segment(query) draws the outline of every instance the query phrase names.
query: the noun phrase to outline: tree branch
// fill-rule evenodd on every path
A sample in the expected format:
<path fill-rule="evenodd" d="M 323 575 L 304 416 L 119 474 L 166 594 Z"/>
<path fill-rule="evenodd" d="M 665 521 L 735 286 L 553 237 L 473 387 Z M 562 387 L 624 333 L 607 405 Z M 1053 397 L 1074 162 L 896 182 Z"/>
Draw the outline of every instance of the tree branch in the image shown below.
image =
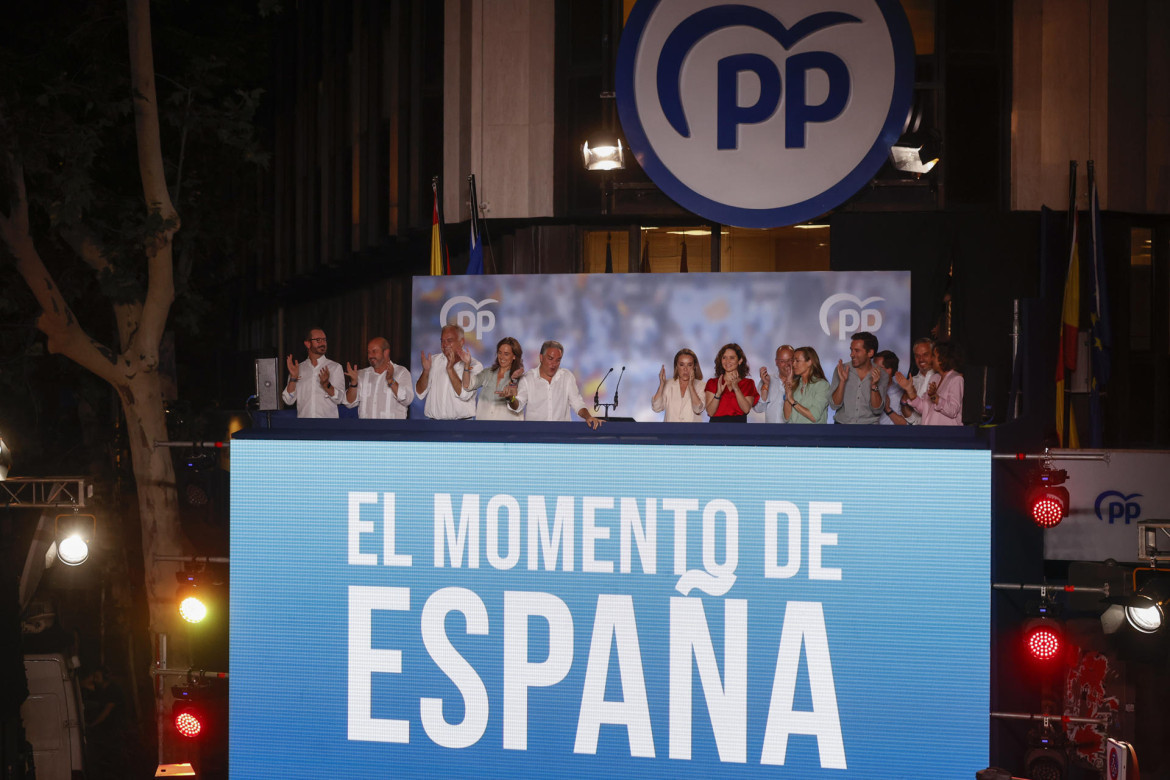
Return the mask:
<path fill-rule="evenodd" d="M 78 228 L 61 230 L 62 237 L 82 260 L 99 275 L 103 273 L 113 273 L 114 267 L 106 255 L 89 234 Z M 138 330 L 142 315 L 143 304 L 138 301 L 123 303 L 114 303 L 113 307 L 119 332 L 119 345 L 122 350 L 128 349 L 132 339 Z"/>
<path fill-rule="evenodd" d="M 130 61 L 139 167 L 147 209 L 161 216 L 163 226 L 145 247 L 148 260 L 148 284 L 139 328 L 125 347 L 131 358 L 141 360 L 147 367 L 156 367 L 158 362 L 158 349 L 174 297 L 173 256 L 173 235 L 179 228 L 179 219 L 167 189 L 162 155 L 153 59 L 149 0 L 127 0 Z"/>
<path fill-rule="evenodd" d="M 49 352 L 64 355 L 117 388 L 125 383 L 125 376 L 119 369 L 115 355 L 106 347 L 93 339 L 84 332 L 37 251 L 29 230 L 28 206 L 22 166 L 11 161 L 16 197 L 9 214 L 0 214 L 0 236 L 13 256 L 17 270 L 28 285 L 42 310 L 36 325 L 47 337 Z"/>

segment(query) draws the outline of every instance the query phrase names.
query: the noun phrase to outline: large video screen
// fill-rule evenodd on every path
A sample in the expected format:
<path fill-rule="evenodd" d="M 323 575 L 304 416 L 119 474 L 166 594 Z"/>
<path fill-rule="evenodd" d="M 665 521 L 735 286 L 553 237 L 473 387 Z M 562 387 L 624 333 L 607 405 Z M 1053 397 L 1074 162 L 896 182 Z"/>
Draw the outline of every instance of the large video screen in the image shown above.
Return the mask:
<path fill-rule="evenodd" d="M 431 276 L 414 278 L 410 365 L 416 379 L 421 373 L 420 352 L 439 352 L 440 329 L 445 323 L 463 326 L 468 350 L 485 366 L 493 364 L 497 342 L 507 335 L 516 338 L 523 348 L 525 368 L 535 368 L 542 342 L 554 339 L 565 346 L 562 367 L 573 371 L 586 402 L 618 403 L 612 414 L 649 422 L 663 419 L 651 407 L 661 369 L 673 376 L 673 357 L 682 347 L 695 351 L 704 379 L 713 378 L 716 354 L 725 343 L 740 344 L 756 383 L 762 366 L 776 377 L 775 352 L 780 345 L 813 346 L 828 378 L 840 359 L 848 363 L 851 336 L 860 330 L 874 333 L 881 349 L 897 353 L 903 372 L 910 367 L 910 272 L 789 272 L 785 273 L 725 273 Z M 423 418 L 423 401 L 416 401 L 411 417 Z M 750 413 L 748 421 L 763 421 L 761 411 Z"/>
<path fill-rule="evenodd" d="M 988 761 L 990 455 L 979 451 L 630 444 L 236 440 L 232 444 L 230 765 L 233 778 L 802 778 L 969 778 Z"/>

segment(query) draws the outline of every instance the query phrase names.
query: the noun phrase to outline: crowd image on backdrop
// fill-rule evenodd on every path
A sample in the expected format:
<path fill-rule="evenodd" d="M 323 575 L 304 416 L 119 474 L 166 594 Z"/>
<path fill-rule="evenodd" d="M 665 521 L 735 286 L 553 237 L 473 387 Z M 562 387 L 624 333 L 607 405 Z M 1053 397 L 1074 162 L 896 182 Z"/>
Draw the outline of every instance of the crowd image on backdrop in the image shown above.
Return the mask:
<path fill-rule="evenodd" d="M 962 426 L 964 381 L 958 344 L 921 337 L 912 344 L 913 371 L 902 373 L 897 355 L 891 350 L 879 351 L 878 339 L 870 332 L 852 333 L 849 349 L 827 376 L 814 347 L 783 344 L 775 352 L 775 377 L 766 366 L 759 367 L 757 387 L 746 355 L 738 343 L 725 343 L 714 355 L 712 374 L 704 383 L 700 357 L 686 346 L 675 353 L 670 372 L 663 363 L 650 407 L 669 422 L 736 423 L 746 422 L 750 413 L 760 412 L 765 423 L 826 424 L 832 409 L 834 424 Z M 303 418 L 337 418 L 339 405 L 355 410 L 362 419 L 405 419 L 415 397 L 424 402 L 424 417 L 439 420 L 570 421 L 578 417 L 594 430 L 604 423 L 583 399 L 575 374 L 561 365 L 566 350 L 560 342 L 548 339 L 541 345 L 534 367 L 525 370 L 523 346 L 513 337 L 505 337 L 497 342 L 494 362 L 486 368 L 469 353 L 461 327 L 451 324 L 441 328 L 438 353 L 420 353 L 421 374 L 413 382 L 410 370 L 390 360 L 388 340 L 378 336 L 367 344 L 368 367 L 343 366 L 325 356 L 328 343 L 323 329 L 313 327 L 305 333 L 306 358 L 298 363 L 290 353 L 285 361 L 289 377 L 281 398 Z"/>

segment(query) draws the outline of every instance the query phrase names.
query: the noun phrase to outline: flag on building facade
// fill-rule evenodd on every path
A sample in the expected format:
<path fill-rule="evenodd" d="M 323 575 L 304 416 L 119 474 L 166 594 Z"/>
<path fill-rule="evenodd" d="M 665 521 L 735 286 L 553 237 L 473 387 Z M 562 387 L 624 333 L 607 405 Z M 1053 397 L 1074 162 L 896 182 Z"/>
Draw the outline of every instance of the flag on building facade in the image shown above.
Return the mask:
<path fill-rule="evenodd" d="M 470 240 L 469 261 L 466 273 L 470 275 L 484 275 L 484 260 L 478 218 L 478 207 L 475 180 L 474 174 L 468 176 L 470 195 L 471 214 L 470 225 Z"/>
<path fill-rule="evenodd" d="M 444 275 L 449 273 L 445 259 L 445 254 L 441 227 L 437 176 L 432 182 L 432 188 L 434 193 L 432 235 L 430 257 L 430 275 Z"/>
<path fill-rule="evenodd" d="M 1090 414 L 1090 445 L 1095 448 L 1104 447 L 1104 421 L 1101 400 L 1101 391 L 1109 380 L 1111 369 L 1111 328 L 1108 302 L 1107 279 L 1104 259 L 1099 200 L 1092 161 L 1089 165 L 1090 193 L 1090 213 L 1092 284 L 1090 304 Z"/>

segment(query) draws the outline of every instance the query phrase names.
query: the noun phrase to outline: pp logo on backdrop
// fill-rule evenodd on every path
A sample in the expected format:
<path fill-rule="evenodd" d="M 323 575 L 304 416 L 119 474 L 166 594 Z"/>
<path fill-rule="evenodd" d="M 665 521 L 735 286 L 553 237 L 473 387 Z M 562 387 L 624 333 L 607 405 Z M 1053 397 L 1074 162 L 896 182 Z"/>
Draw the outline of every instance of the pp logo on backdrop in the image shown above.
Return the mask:
<path fill-rule="evenodd" d="M 869 308 L 871 304 L 884 301 L 883 297 L 871 297 L 863 300 L 851 294 L 845 293 L 838 293 L 827 298 L 820 307 L 819 318 L 822 331 L 829 336 L 833 335 L 830 317 L 832 313 L 836 313 L 837 339 L 845 342 L 854 332 L 863 331 L 875 333 L 880 329 L 883 321 L 881 310 Z"/>
<path fill-rule="evenodd" d="M 446 300 L 440 312 L 439 319 L 440 327 L 452 324 L 459 326 L 467 334 L 474 334 L 474 338 L 478 341 L 483 341 L 483 335 L 494 329 L 496 321 L 494 312 L 482 309 L 489 304 L 499 303 L 498 299 L 488 298 L 478 302 L 467 296 L 456 296 Z"/>
<path fill-rule="evenodd" d="M 1141 512 L 1141 505 L 1132 499 L 1140 498 L 1142 494 L 1137 493 L 1126 495 L 1119 491 L 1112 490 L 1101 492 L 1095 502 L 1095 513 L 1098 519 L 1103 521 L 1108 520 L 1109 524 L 1113 524 L 1122 519 L 1127 526 L 1139 517 Z M 1105 515 L 1101 514 L 1104 508 Z"/>
<path fill-rule="evenodd" d="M 791 224 L 824 214 L 860 190 L 879 169 L 903 129 L 911 103 L 915 60 L 909 27 L 898 0 L 745 0 L 741 2 L 638 0 L 628 19 L 619 48 L 616 95 L 626 140 L 644 169 L 666 194 L 689 210 L 719 223 L 758 228 Z"/>

